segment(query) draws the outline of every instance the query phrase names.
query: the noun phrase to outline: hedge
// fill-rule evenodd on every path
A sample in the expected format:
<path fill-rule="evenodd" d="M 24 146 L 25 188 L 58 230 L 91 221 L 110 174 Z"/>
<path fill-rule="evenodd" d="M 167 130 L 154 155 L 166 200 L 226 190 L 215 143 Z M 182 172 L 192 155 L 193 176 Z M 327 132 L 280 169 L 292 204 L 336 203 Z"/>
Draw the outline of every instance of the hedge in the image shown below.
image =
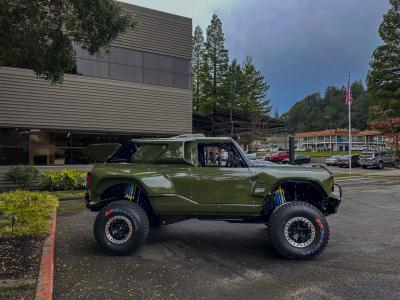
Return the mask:
<path fill-rule="evenodd" d="M 86 172 L 81 172 L 77 170 L 71 169 L 64 169 L 60 171 L 51 171 L 40 173 L 39 178 L 39 183 L 40 187 L 44 190 L 50 191 L 67 190 L 83 188 L 85 187 L 86 176 Z"/>

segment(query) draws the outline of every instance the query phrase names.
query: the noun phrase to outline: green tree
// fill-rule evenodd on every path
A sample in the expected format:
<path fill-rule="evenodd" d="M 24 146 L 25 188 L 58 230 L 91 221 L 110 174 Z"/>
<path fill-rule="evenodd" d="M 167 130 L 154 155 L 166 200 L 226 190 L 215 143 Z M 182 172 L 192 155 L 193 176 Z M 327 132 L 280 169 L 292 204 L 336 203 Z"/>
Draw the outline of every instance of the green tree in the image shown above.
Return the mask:
<path fill-rule="evenodd" d="M 30 68 L 39 76 L 56 83 L 62 83 L 64 72 L 75 68 L 75 54 L 72 43 L 77 42 L 92 55 L 99 53 L 122 33 L 135 26 L 135 22 L 131 14 L 123 9 L 119 4 L 112 0 L 60 0 L 56 1 L 38 0 L 1 0 L 0 4 L 0 66 L 25 67 Z"/>
<path fill-rule="evenodd" d="M 372 56 L 372 60 L 370 63 L 370 70 L 367 79 L 368 89 L 373 105 L 370 116 L 370 121 L 371 127 L 378 129 L 392 136 L 396 149 L 399 149 L 400 123 L 400 0 L 390 0 L 390 8 L 383 18 L 383 21 L 379 28 L 379 34 L 384 43 L 375 49 Z"/>
<path fill-rule="evenodd" d="M 266 98 L 266 94 L 269 88 L 269 86 L 260 72 L 256 68 L 251 57 L 247 55 L 242 66 L 242 74 L 239 107 L 240 110 L 247 113 L 250 117 L 251 121 L 251 132 L 240 136 L 240 140 L 246 149 L 253 150 L 249 148 L 254 140 L 258 138 L 262 135 L 262 131 L 260 130 L 262 117 L 270 113 L 271 109 L 270 100 Z"/>
<path fill-rule="evenodd" d="M 384 110 L 391 109 L 393 110 L 392 114 L 400 115 L 400 0 L 390 0 L 391 7 L 388 12 L 384 15 L 382 24 L 380 25 L 379 34 L 385 44 L 377 47 L 374 52 L 370 64 L 370 70 L 367 78 L 368 90 L 374 105 L 380 105 Z"/>
<path fill-rule="evenodd" d="M 204 55 L 204 39 L 203 32 L 200 26 L 196 26 L 194 33 L 193 39 L 192 60 L 192 67 L 193 89 L 193 111 L 199 112 L 200 107 L 200 103 L 203 97 L 202 96 L 203 91 L 202 84 L 203 79 L 202 74 L 203 63 Z"/>
<path fill-rule="evenodd" d="M 323 98 L 318 92 L 307 96 L 293 105 L 290 110 L 280 117 L 289 123 L 290 127 L 295 129 L 299 132 L 316 131 L 329 129 L 332 124 L 332 128 L 348 128 L 348 108 L 345 104 L 345 99 L 346 89 L 343 87 L 339 88 L 335 86 L 330 86 L 326 88 Z M 368 128 L 367 117 L 370 105 L 369 101 L 369 97 L 361 81 L 356 81 L 351 84 L 351 88 L 353 96 L 352 113 L 352 127 L 358 129 L 363 130 Z"/>
<path fill-rule="evenodd" d="M 204 89 L 204 100 L 205 102 L 203 106 L 206 111 L 212 111 L 214 114 L 221 104 L 224 93 L 224 84 L 229 62 L 228 56 L 228 52 L 224 45 L 225 40 L 222 28 L 222 22 L 215 13 L 212 17 L 210 25 L 207 27 L 206 34 L 205 50 L 203 68 L 202 66 Z"/>
<path fill-rule="evenodd" d="M 242 84 L 240 100 L 240 109 L 247 112 L 254 112 L 258 113 L 265 114 L 269 113 L 271 109 L 270 100 L 266 98 L 266 94 L 269 88 L 269 86 L 266 82 L 263 75 L 256 68 L 251 57 L 247 55 L 242 67 Z"/>
<path fill-rule="evenodd" d="M 225 79 L 225 85 L 224 83 L 225 90 L 223 102 L 224 107 L 228 110 L 230 115 L 231 131 L 231 136 L 234 136 L 234 129 L 233 110 L 239 109 L 239 105 L 241 97 L 241 92 L 243 85 L 242 79 L 243 79 L 241 67 L 235 58 L 229 65 Z"/>

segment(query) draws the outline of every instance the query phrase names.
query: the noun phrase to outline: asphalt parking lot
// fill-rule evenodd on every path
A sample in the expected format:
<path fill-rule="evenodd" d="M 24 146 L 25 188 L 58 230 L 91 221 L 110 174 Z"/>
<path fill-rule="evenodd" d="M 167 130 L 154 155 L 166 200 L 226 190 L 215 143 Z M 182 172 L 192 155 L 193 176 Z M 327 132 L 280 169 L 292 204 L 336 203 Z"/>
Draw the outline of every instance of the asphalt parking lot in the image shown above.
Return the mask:
<path fill-rule="evenodd" d="M 107 255 L 99 249 L 94 240 L 92 230 L 95 214 L 83 209 L 68 210 L 58 215 L 57 230 L 55 288 L 55 299 L 265 299 L 400 299 L 400 179 L 374 178 L 341 179 L 345 199 L 337 214 L 327 218 L 331 228 L 330 242 L 324 253 L 313 261 L 289 261 L 277 256 L 270 246 L 265 225 L 235 224 L 191 220 L 162 227 L 152 231 L 146 244 L 137 254 L 125 257 L 115 257 Z"/>

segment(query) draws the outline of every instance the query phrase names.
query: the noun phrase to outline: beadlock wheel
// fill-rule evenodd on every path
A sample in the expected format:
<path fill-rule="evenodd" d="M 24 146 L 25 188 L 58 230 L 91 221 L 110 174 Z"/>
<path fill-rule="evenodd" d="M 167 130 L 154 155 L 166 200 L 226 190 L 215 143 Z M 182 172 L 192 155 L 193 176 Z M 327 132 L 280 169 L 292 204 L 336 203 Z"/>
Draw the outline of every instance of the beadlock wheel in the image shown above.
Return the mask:
<path fill-rule="evenodd" d="M 268 228 L 270 239 L 274 248 L 283 256 L 290 259 L 310 259 L 316 257 L 324 250 L 328 243 L 329 237 L 329 227 L 325 216 L 315 207 L 308 203 L 300 201 L 290 201 L 278 206 L 271 215 Z"/>
<path fill-rule="evenodd" d="M 112 254 L 117 255 L 127 255 L 136 251 L 145 241 L 149 232 L 149 221 L 146 212 L 136 203 L 123 200 L 120 201 L 112 202 L 101 210 L 98 214 L 95 221 L 93 229 L 95 238 L 97 242 L 103 249 Z"/>
<path fill-rule="evenodd" d="M 115 244 L 122 244 L 128 241 L 131 237 L 133 233 L 133 228 L 132 224 L 129 220 L 129 219 L 124 216 L 112 216 L 107 222 L 105 227 L 105 231 L 107 239 L 111 242 Z"/>
<path fill-rule="evenodd" d="M 303 248 L 308 246 L 314 241 L 315 237 L 315 227 L 309 219 L 302 217 L 296 217 L 289 220 L 286 224 L 284 230 L 285 237 L 288 243 L 295 247 L 299 248 Z"/>

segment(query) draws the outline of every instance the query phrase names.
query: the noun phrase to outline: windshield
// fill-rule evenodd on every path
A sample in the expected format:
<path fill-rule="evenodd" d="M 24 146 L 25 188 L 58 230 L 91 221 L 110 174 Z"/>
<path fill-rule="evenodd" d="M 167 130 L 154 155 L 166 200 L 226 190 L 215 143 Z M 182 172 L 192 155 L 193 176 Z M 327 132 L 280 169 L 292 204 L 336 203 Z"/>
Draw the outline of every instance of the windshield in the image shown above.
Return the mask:
<path fill-rule="evenodd" d="M 239 153 L 242 159 L 244 160 L 247 165 L 247 166 L 251 166 L 251 162 L 250 161 L 241 148 L 237 143 L 235 140 L 231 139 L 231 143 L 232 142 Z"/>

